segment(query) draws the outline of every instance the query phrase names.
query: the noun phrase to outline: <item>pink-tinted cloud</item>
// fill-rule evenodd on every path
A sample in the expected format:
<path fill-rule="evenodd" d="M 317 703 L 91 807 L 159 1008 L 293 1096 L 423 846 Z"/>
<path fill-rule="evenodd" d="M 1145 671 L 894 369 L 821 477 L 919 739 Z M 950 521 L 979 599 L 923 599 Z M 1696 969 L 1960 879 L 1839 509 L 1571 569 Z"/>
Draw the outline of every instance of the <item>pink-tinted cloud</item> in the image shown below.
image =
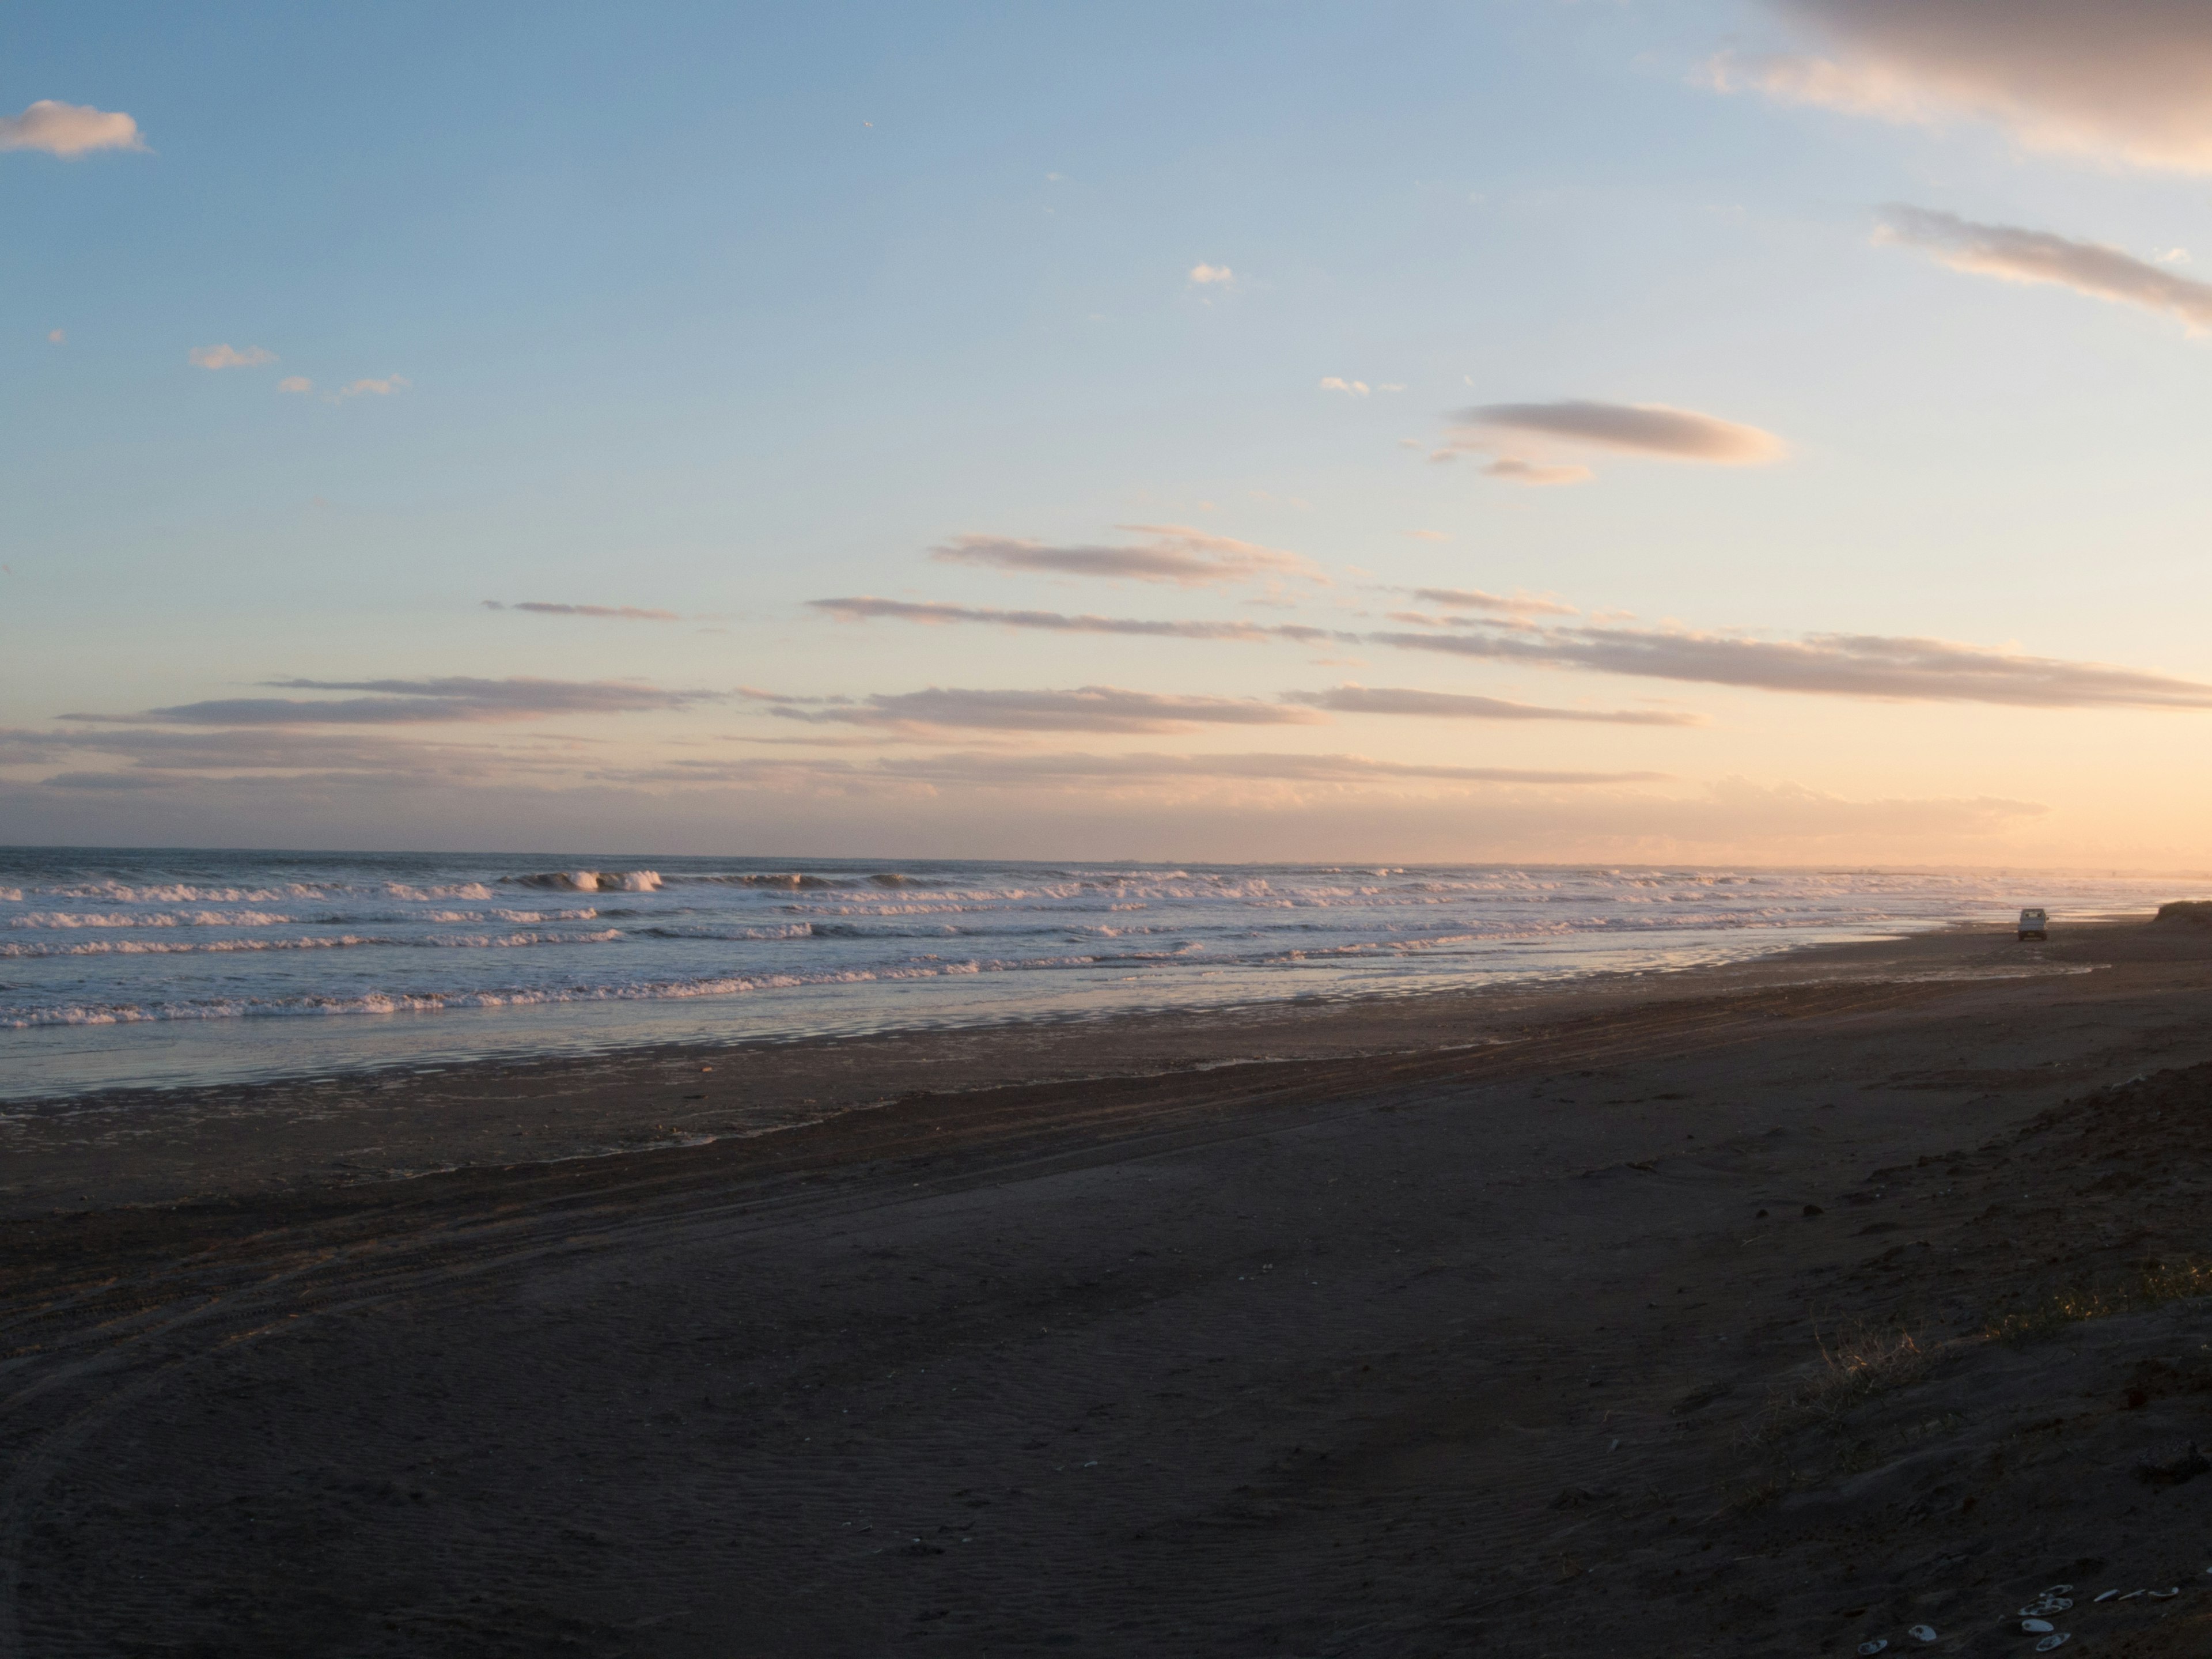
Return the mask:
<path fill-rule="evenodd" d="M 1547 403 L 1491 404 L 1459 410 L 1450 418 L 1462 430 L 1462 447 L 1492 449 L 1503 440 L 1536 438 L 1658 459 L 1732 465 L 1758 464 L 1777 459 L 1787 451 L 1781 440 L 1761 429 L 1692 410 L 1657 404 L 1621 404 L 1584 399 L 1570 399 Z"/>
<path fill-rule="evenodd" d="M 1486 696 L 1398 688 L 1373 688 L 1348 684 L 1323 690 L 1285 693 L 1285 700 L 1317 708 L 1346 714 L 1486 720 L 1580 722 L 1638 726 L 1690 726 L 1705 723 L 1694 714 L 1665 712 L 1573 709 L 1524 703 Z"/>
<path fill-rule="evenodd" d="M 2136 306 L 2177 318 L 2194 334 L 2212 327 L 2212 284 L 2190 279 L 2112 247 L 2019 228 L 1972 222 L 1950 213 L 1900 205 L 1884 209 L 1876 230 L 1877 240 L 1921 249 L 1953 269 L 2017 283 L 2055 285 L 2100 299 Z"/>
<path fill-rule="evenodd" d="M 856 707 L 799 708 L 781 703 L 771 711 L 780 717 L 804 721 L 859 726 L 1151 734 L 1187 731 L 1206 725 L 1281 725 L 1316 723 L 1323 717 L 1301 708 L 1250 699 L 1150 693 L 1103 686 L 1087 686 L 1073 690 L 1006 690 L 933 688 L 915 692 L 871 696 Z"/>
<path fill-rule="evenodd" d="M 632 682 L 579 682 L 520 678 L 496 680 L 458 676 L 433 678 L 335 682 L 295 678 L 264 683 L 277 689 L 374 694 L 344 698 L 217 698 L 123 716 L 73 714 L 61 718 L 75 721 L 141 722 L 206 726 L 377 725 L 527 720 L 554 714 L 600 714 L 678 709 L 725 697 L 718 691 L 665 690 Z"/>
<path fill-rule="evenodd" d="M 20 115 L 0 117 L 0 150 L 35 150 L 70 160 L 99 150 L 115 149 L 143 151 L 147 149 L 133 117 L 117 112 L 104 112 L 90 106 L 75 106 L 52 100 L 33 101 Z"/>
<path fill-rule="evenodd" d="M 1356 641 L 1359 635 L 1297 624 L 1261 625 L 1241 621 L 1164 621 L 894 600 L 866 595 L 809 600 L 807 605 L 846 623 L 888 618 L 932 625 L 981 624 L 1041 631 L 1258 642 L 1285 638 L 1303 643 Z"/>
<path fill-rule="evenodd" d="M 2212 23 L 2198 0 L 1769 0 L 1772 11 L 1805 33 L 1816 51 L 1767 54 L 1723 53 L 1707 66 L 1708 82 L 1721 91 L 1751 90 L 1783 103 L 1814 106 L 1893 122 L 1935 126 L 1965 118 L 1993 124 L 2030 149 L 2142 167 L 2199 173 L 2212 172 Z"/>
<path fill-rule="evenodd" d="M 1136 545 L 1055 544 L 985 535 L 962 535 L 930 550 L 933 559 L 1013 571 L 1164 582 L 1187 586 L 1218 586 L 1285 576 L 1316 580 L 1321 574 L 1309 562 L 1291 553 L 1177 525 L 1128 525 L 1116 527 L 1146 538 Z"/>
<path fill-rule="evenodd" d="M 679 614 L 672 611 L 624 605 L 616 606 L 538 602 L 504 603 L 495 600 L 483 600 L 483 608 L 497 611 L 508 610 L 532 614 L 595 618 L 671 622 L 681 620 Z"/>

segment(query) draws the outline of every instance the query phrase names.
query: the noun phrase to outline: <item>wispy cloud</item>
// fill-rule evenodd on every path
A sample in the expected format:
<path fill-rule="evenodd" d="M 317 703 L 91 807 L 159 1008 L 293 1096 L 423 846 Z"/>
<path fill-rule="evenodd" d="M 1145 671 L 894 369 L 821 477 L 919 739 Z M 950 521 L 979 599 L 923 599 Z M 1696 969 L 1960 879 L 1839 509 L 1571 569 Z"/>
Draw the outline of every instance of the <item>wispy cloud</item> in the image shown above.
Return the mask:
<path fill-rule="evenodd" d="M 1506 455 L 1492 461 L 1482 468 L 1484 475 L 1534 487 L 1565 486 L 1589 482 L 1596 476 L 1591 468 L 1576 464 L 1539 465 L 1516 456 Z M 1443 458 L 1450 459 L 1450 450 L 1438 452 Z"/>
<path fill-rule="evenodd" d="M 937 561 L 978 565 L 1006 570 L 1167 582 L 1186 586 L 1214 586 L 1289 575 L 1309 580 L 1326 580 L 1316 566 L 1295 554 L 1208 532 L 1184 525 L 1131 525 L 1115 528 L 1146 538 L 1138 545 L 1058 544 L 984 535 L 963 535 L 931 549 L 930 556 Z"/>
<path fill-rule="evenodd" d="M 143 151 L 147 149 L 135 119 L 126 113 L 101 111 L 91 106 L 75 106 L 51 100 L 34 100 L 19 115 L 0 117 L 0 150 L 37 150 L 69 160 L 98 150 L 115 149 Z"/>
<path fill-rule="evenodd" d="M 1552 402 L 1490 404 L 1462 409 L 1449 417 L 1461 430 L 1460 446 L 1494 450 L 1503 440 L 1541 439 L 1657 459 L 1724 465 L 1748 465 L 1772 461 L 1787 452 L 1783 441 L 1761 429 L 1692 410 L 1657 404 L 1622 404 L 1582 398 Z"/>
<path fill-rule="evenodd" d="M 908 693 L 871 696 L 860 705 L 841 708 L 800 708 L 781 702 L 770 711 L 781 718 L 812 722 L 860 726 L 1157 734 L 1191 730 L 1204 725 L 1283 725 L 1317 723 L 1322 717 L 1301 708 L 1255 700 L 1147 693 L 1102 685 L 1070 690 L 1008 690 L 935 688 Z"/>
<path fill-rule="evenodd" d="M 1366 398 L 1370 394 L 1371 387 L 1363 381 L 1332 376 L 1320 379 L 1319 389 L 1336 392 L 1358 398 Z"/>
<path fill-rule="evenodd" d="M 2112 247 L 2025 228 L 1972 222 L 1951 213 L 1895 204 L 1883 210 L 1875 234 L 1876 240 L 1920 248 L 1953 269 L 2018 283 L 2052 284 L 2104 300 L 2136 306 L 2179 318 L 2193 334 L 2212 326 L 2212 284 L 2192 280 Z"/>
<path fill-rule="evenodd" d="M 252 346 L 242 349 L 224 343 L 191 349 L 188 355 L 191 364 L 211 370 L 264 366 L 279 361 L 275 354 L 259 346 Z"/>
<path fill-rule="evenodd" d="M 2177 709 L 2212 708 L 2212 685 L 2114 666 L 2031 656 L 1942 641 L 1906 637 L 1820 635 L 1784 642 L 1695 631 L 1565 627 L 1442 634 L 1377 633 L 1368 636 L 1373 643 L 1481 659 L 1547 665 L 1632 676 L 1798 693 L 1917 702 L 1967 702 L 2041 708 L 2124 707 Z"/>
<path fill-rule="evenodd" d="M 305 376 L 288 376 L 279 381 L 276 389 L 281 393 L 300 394 L 309 393 L 313 389 L 313 381 Z"/>
<path fill-rule="evenodd" d="M 609 681 L 579 682 L 521 678 L 492 679 L 456 676 L 422 679 L 385 679 L 350 682 L 289 678 L 263 683 L 273 689 L 374 694 L 344 698 L 234 698 L 209 700 L 119 716 L 72 713 L 61 718 L 76 722 L 142 722 L 210 726 L 410 724 L 527 720 L 555 714 L 602 714 L 676 709 L 723 698 L 726 694 L 705 690 L 665 690 L 633 682 Z"/>
<path fill-rule="evenodd" d="M 981 624 L 1054 632 L 1260 642 L 1280 638 L 1304 643 L 1357 641 L 1358 635 L 1296 624 L 1258 624 L 1240 621 L 1169 621 L 1067 614 L 1052 611 L 963 606 L 933 602 L 908 602 L 864 595 L 810 600 L 807 605 L 844 622 L 887 618 L 933 625 Z"/>
<path fill-rule="evenodd" d="M 1899 701 L 1988 703 L 2021 707 L 2184 708 L 2212 708 L 2212 685 L 2136 670 L 1913 637 L 1821 635 L 1784 641 L 1688 629 L 1538 624 L 1522 612 L 1573 613 L 1547 600 L 1527 605 L 1460 589 L 1414 590 L 1431 601 L 1468 609 L 1470 599 L 1513 606 L 1494 621 L 1471 616 L 1435 620 L 1462 631 L 1355 633 L 1300 626 L 1204 621 L 1172 622 L 996 610 L 862 598 L 811 601 L 814 607 L 844 620 L 882 618 L 937 624 L 978 623 L 1043 630 L 1260 643 L 1282 639 L 1303 644 L 1370 644 L 1474 659 L 1796 693 Z"/>
<path fill-rule="evenodd" d="M 512 611 L 532 614 L 593 618 L 672 622 L 681 620 L 680 614 L 670 610 L 621 605 L 581 605 L 541 602 L 522 602 L 507 603 L 488 599 L 482 602 L 483 608 L 495 611 Z"/>
<path fill-rule="evenodd" d="M 47 331 L 46 337 L 49 343 L 58 344 L 66 343 L 66 334 L 64 329 L 55 328 Z"/>
<path fill-rule="evenodd" d="M 340 398 L 349 398 L 364 395 L 389 396 L 408 388 L 412 383 L 404 377 L 395 374 L 381 379 L 359 379 L 342 387 L 335 395 Z"/>
<path fill-rule="evenodd" d="M 1899 123 L 1935 125 L 1961 118 L 1992 122 L 2028 148 L 2148 168 L 2212 173 L 2212 30 L 2197 0 L 2010 0 L 1996 10 L 1984 0 L 1771 0 L 1771 9 L 1820 40 L 1826 52 L 1768 55 L 1723 53 L 1706 65 L 1705 80 L 1721 91 L 1752 90 L 1784 103 L 1815 106 Z"/>
<path fill-rule="evenodd" d="M 1372 688 L 1346 684 L 1326 690 L 1285 693 L 1285 700 L 1317 708 L 1346 714 L 1511 721 L 1540 720 L 1644 726 L 1685 726 L 1704 725 L 1703 718 L 1690 714 L 1635 711 L 1592 711 L 1534 705 L 1480 696 L 1445 693 L 1409 689 Z"/>
<path fill-rule="evenodd" d="M 1570 616 L 1578 614 L 1575 607 L 1557 601 L 1522 593 L 1504 596 L 1478 590 L 1438 587 L 1417 587 L 1407 591 L 1423 601 L 1461 611 L 1477 611 L 1516 615 L 1550 615 Z"/>
<path fill-rule="evenodd" d="M 1413 781 L 1444 782 L 1581 786 L 1656 781 L 1666 774 L 1645 771 L 1601 772 L 1425 765 L 1382 761 L 1355 755 L 1239 754 L 1004 755 L 968 753 L 922 757 L 888 757 L 871 768 L 883 775 L 981 786 L 1046 782 L 1108 783 L 1162 781 L 1271 781 L 1345 785 Z"/>
<path fill-rule="evenodd" d="M 1230 267 L 1201 262 L 1192 268 L 1188 273 L 1188 280 L 1194 286 L 1228 286 L 1235 281 L 1234 272 Z"/>

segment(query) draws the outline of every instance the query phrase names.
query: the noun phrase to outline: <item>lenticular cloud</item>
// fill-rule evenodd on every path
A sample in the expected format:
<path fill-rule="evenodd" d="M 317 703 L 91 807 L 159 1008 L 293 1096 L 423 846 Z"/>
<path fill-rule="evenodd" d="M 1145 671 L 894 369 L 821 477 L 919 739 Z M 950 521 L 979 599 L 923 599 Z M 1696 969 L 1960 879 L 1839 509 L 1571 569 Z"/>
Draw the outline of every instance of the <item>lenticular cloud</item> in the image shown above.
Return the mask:
<path fill-rule="evenodd" d="M 1709 82 L 1721 91 L 1754 90 L 1779 101 L 1821 106 L 1895 122 L 1935 125 L 1961 117 L 1996 124 L 2028 148 L 2147 168 L 2212 173 L 2212 12 L 2198 0 L 2009 0 L 2000 7 L 1984 0 L 1769 0 L 1772 9 L 1810 34 L 1823 51 L 1773 55 L 1722 54 L 1708 65 Z"/>

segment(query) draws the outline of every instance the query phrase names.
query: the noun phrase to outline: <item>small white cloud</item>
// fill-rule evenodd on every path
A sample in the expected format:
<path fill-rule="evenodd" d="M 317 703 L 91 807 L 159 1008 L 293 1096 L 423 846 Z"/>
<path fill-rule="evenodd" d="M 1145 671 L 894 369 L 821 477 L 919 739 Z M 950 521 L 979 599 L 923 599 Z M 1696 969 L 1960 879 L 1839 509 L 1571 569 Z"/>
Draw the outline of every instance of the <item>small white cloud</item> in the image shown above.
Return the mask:
<path fill-rule="evenodd" d="M 146 150 L 135 119 L 125 113 L 102 111 L 89 106 L 73 106 L 48 99 L 32 102 L 21 115 L 0 118 L 0 150 L 33 149 L 67 159 L 100 149 Z"/>
<path fill-rule="evenodd" d="M 234 368 L 263 366 L 278 361 L 276 354 L 257 345 L 240 349 L 224 343 L 191 349 L 188 359 L 193 365 L 213 370 Z"/>
<path fill-rule="evenodd" d="M 46 337 L 50 343 L 59 344 L 66 342 L 65 330 L 56 328 L 48 331 Z"/>
<path fill-rule="evenodd" d="M 1047 180 L 1050 182 L 1059 182 L 1064 179 L 1064 174 L 1055 173 L 1048 173 L 1045 176 Z"/>
<path fill-rule="evenodd" d="M 336 396 L 342 398 L 364 395 L 389 396 L 409 387 L 411 383 L 404 377 L 395 374 L 383 379 L 362 379 L 349 384 L 339 390 Z"/>
<path fill-rule="evenodd" d="M 279 382 L 276 389 L 279 392 L 302 394 L 311 392 L 313 389 L 313 382 L 309 378 L 297 375 L 284 378 Z"/>
<path fill-rule="evenodd" d="M 1218 266 L 1201 262 L 1193 267 L 1188 274 L 1190 282 L 1196 285 L 1212 285 L 1227 286 L 1234 282 L 1234 274 L 1231 269 L 1224 265 Z"/>
<path fill-rule="evenodd" d="M 1371 390 L 1367 384 L 1358 380 L 1348 380 L 1340 377 L 1332 376 L 1323 378 L 1318 382 L 1321 389 L 1334 391 L 1360 398 L 1366 398 Z"/>
<path fill-rule="evenodd" d="M 2192 259 L 2189 251 L 2184 248 L 2176 247 L 2154 256 L 2154 263 L 2162 265 L 2191 264 Z"/>
<path fill-rule="evenodd" d="M 1447 533 L 1425 529 L 1413 529 L 1403 533 L 1412 538 L 1431 542 L 1447 542 L 1451 538 Z"/>

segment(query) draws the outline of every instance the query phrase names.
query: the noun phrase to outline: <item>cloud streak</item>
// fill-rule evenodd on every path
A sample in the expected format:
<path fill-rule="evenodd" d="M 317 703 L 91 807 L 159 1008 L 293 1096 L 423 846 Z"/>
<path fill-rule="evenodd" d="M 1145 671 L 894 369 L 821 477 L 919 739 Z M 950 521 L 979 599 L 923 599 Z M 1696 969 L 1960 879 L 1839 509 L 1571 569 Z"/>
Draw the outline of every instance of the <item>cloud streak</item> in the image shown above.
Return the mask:
<path fill-rule="evenodd" d="M 1797 693 L 1896 701 L 1988 703 L 2017 707 L 2194 709 L 2212 708 L 2212 685 L 2104 665 L 2030 656 L 1938 640 L 1868 635 L 1816 635 L 1795 641 L 1765 641 L 1713 633 L 1585 627 L 1452 634 L 1376 633 L 1372 643 L 1468 658 L 1583 669 L 1623 675 Z"/>
<path fill-rule="evenodd" d="M 1333 712 L 1361 714 L 1511 721 L 1540 720 L 1656 726 L 1690 726 L 1705 724 L 1700 716 L 1682 713 L 1631 711 L 1591 711 L 1534 705 L 1486 696 L 1407 689 L 1371 688 L 1348 684 L 1322 691 L 1298 691 L 1284 694 L 1286 701 Z"/>
<path fill-rule="evenodd" d="M 2195 709 L 2212 707 L 2212 684 L 2107 665 L 2041 657 L 1950 641 L 1905 636 L 1814 635 L 1790 641 L 1696 630 L 1540 625 L 1522 617 L 1453 618 L 1457 632 L 1335 632 L 1295 625 L 1263 626 L 1241 622 L 1169 622 L 991 610 L 871 599 L 811 600 L 811 605 L 842 619 L 886 618 L 940 625 L 975 623 L 1062 631 L 1211 641 L 1375 645 L 1472 659 L 1794 693 L 1913 702 L 1989 703 L 2013 707 Z M 1417 590 L 1425 597 L 1450 604 L 1464 598 L 1458 589 Z"/>
<path fill-rule="evenodd" d="M 1012 571 L 1164 582 L 1187 586 L 1219 586 L 1291 574 L 1310 580 L 1325 580 L 1316 566 L 1295 554 L 1177 525 L 1125 525 L 1115 527 L 1146 538 L 1138 545 L 1055 544 L 984 535 L 962 535 L 929 550 L 932 559 Z"/>
<path fill-rule="evenodd" d="M 902 601 L 862 595 L 810 600 L 808 605 L 845 623 L 887 618 L 931 625 L 978 624 L 1051 632 L 1255 642 L 1282 639 L 1302 643 L 1358 642 L 1359 635 L 1295 624 L 1258 624 L 1240 621 L 1174 621 L 1071 615 L 1053 611 L 963 606 L 942 603 Z"/>
<path fill-rule="evenodd" d="M 579 605 L 544 602 L 517 602 L 510 604 L 488 599 L 481 602 L 483 608 L 494 611 L 512 611 L 532 614 L 595 618 L 670 622 L 682 620 L 678 613 L 667 610 L 622 605 Z"/>
<path fill-rule="evenodd" d="M 1903 205 L 1883 209 L 1875 233 L 1876 240 L 1923 250 L 1952 269 L 2017 283 L 2055 285 L 2102 300 L 2136 306 L 2179 319 L 2193 334 L 2212 328 L 2212 284 L 2190 279 L 2112 247 L 2020 228 L 1973 222 L 1950 213 Z"/>
<path fill-rule="evenodd" d="M 1468 447 L 1492 448 L 1502 439 L 1536 438 L 1657 459 L 1733 465 L 1762 464 L 1779 458 L 1787 449 L 1780 439 L 1760 429 L 1692 410 L 1657 404 L 1622 404 L 1585 399 L 1571 399 L 1546 403 L 1513 403 L 1478 405 L 1455 411 L 1449 419 L 1470 435 L 1462 441 Z"/>
<path fill-rule="evenodd" d="M 723 698 L 726 694 L 710 691 L 665 690 L 630 682 L 445 677 L 434 678 L 332 682 L 294 678 L 264 683 L 275 689 L 364 693 L 372 695 L 327 699 L 257 697 L 210 700 L 155 709 L 125 717 L 71 713 L 62 719 L 86 722 L 142 722 L 208 726 L 408 724 L 530 720 L 556 714 L 605 714 L 678 709 Z"/>
<path fill-rule="evenodd" d="M 1324 717 L 1302 708 L 1255 700 L 1147 693 L 1102 685 L 1065 690 L 983 690 L 935 687 L 911 693 L 874 695 L 855 707 L 802 708 L 780 699 L 770 712 L 779 717 L 801 721 L 878 726 L 1155 734 L 1188 731 L 1206 725 L 1291 725 L 1319 723 Z"/>
<path fill-rule="evenodd" d="M 20 115 L 0 117 L 0 150 L 36 150 L 68 160 L 107 149 L 144 152 L 147 149 L 133 117 L 118 112 L 104 112 L 90 106 L 75 106 L 51 100 L 34 100 Z"/>
<path fill-rule="evenodd" d="M 1962 118 L 1994 124 L 2030 149 L 2078 155 L 2112 164 L 2199 173 L 2212 172 L 2212 28 L 2198 0 L 2008 0 L 2000 10 L 1980 0 L 1770 0 L 1773 9 L 1819 40 L 1826 52 L 1760 56 L 1723 53 L 1706 65 L 1706 79 L 1718 91 L 1754 91 L 1778 102 L 1818 106 L 1897 123 L 1936 126 Z"/>

